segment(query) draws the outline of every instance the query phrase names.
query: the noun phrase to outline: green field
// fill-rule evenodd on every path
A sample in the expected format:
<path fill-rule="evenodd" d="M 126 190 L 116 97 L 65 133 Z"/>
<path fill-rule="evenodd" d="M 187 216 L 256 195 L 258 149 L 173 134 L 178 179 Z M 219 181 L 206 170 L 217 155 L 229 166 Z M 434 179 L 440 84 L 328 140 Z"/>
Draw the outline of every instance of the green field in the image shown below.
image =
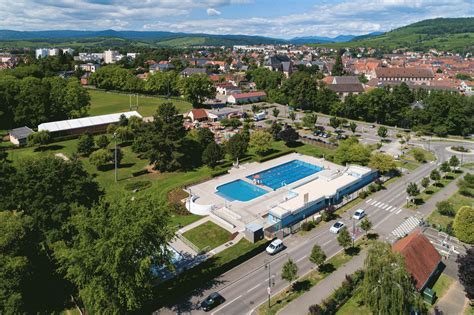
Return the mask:
<path fill-rule="evenodd" d="M 97 90 L 88 90 L 91 97 L 91 105 L 88 114 L 91 116 L 108 114 L 122 112 L 130 111 L 130 98 L 129 94 L 118 93 L 114 92 L 108 92 Z M 153 116 L 159 104 L 166 102 L 172 102 L 181 114 L 188 111 L 192 108 L 191 104 L 183 100 L 173 99 L 167 99 L 162 97 L 144 96 L 140 95 L 138 98 L 138 105 L 139 103 L 138 111 L 143 117 Z M 136 97 L 132 97 L 132 104 L 136 104 Z"/>
<path fill-rule="evenodd" d="M 225 243 L 230 240 L 231 233 L 212 222 L 208 221 L 184 233 L 182 235 L 201 250 L 207 249 L 211 250 Z"/>
<path fill-rule="evenodd" d="M 474 206 L 474 198 L 462 195 L 457 192 L 446 200 L 453 205 L 454 210 L 456 211 L 463 206 Z M 442 215 L 435 209 L 430 215 L 427 220 L 430 224 L 434 224 L 444 230 L 448 225 L 453 222 L 454 218 L 455 217 L 451 217 Z"/>

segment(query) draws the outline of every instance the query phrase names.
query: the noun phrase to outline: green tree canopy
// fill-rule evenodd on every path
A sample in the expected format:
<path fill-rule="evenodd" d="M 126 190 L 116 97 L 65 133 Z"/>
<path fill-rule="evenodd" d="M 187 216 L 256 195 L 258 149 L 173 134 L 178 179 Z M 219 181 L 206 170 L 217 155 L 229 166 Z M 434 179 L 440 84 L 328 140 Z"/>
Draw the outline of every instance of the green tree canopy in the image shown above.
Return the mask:
<path fill-rule="evenodd" d="M 295 142 L 299 139 L 299 135 L 297 131 L 293 128 L 291 126 L 287 126 L 280 132 L 279 133 L 279 138 L 283 140 L 286 144 L 294 143 Z"/>
<path fill-rule="evenodd" d="M 397 168 L 394 158 L 390 155 L 382 153 L 376 152 L 377 153 L 373 153 L 370 157 L 370 160 L 368 166 L 373 169 L 377 169 L 382 174 L 384 174 L 394 170 Z"/>
<path fill-rule="evenodd" d="M 367 215 L 361 222 L 361 226 L 362 230 L 364 230 L 367 236 L 368 231 L 372 228 L 372 222 L 368 219 Z"/>
<path fill-rule="evenodd" d="M 388 129 L 384 126 L 380 126 L 377 131 L 377 135 L 382 138 L 385 139 L 387 137 L 388 133 Z"/>
<path fill-rule="evenodd" d="M 197 74 L 193 74 L 186 78 L 182 78 L 180 82 L 181 87 L 181 91 L 185 98 L 195 107 L 203 104 L 206 98 L 214 98 L 216 93 L 213 83 L 207 75 Z"/>
<path fill-rule="evenodd" d="M 27 141 L 28 145 L 37 145 L 39 146 L 47 144 L 50 142 L 51 138 L 49 131 L 45 130 L 42 130 L 28 135 Z"/>
<path fill-rule="evenodd" d="M 462 206 L 457 212 L 453 223 L 453 227 L 456 237 L 461 241 L 470 244 L 474 244 L 474 208 L 469 206 Z"/>
<path fill-rule="evenodd" d="M 466 293 L 466 297 L 471 300 L 474 299 L 474 247 L 467 250 L 466 255 L 460 256 L 455 260 L 459 264 L 458 273 L 460 283 L 464 286 L 464 289 Z"/>
<path fill-rule="evenodd" d="M 232 158 L 234 160 L 241 157 L 246 153 L 248 146 L 248 142 L 242 134 L 238 133 L 234 135 L 233 135 L 226 144 L 226 151 Z"/>
<path fill-rule="evenodd" d="M 91 134 L 87 133 L 85 133 L 79 137 L 77 145 L 77 152 L 85 156 L 88 156 L 93 152 L 94 148 L 94 140 Z"/>
<path fill-rule="evenodd" d="M 100 135 L 96 142 L 97 146 L 101 149 L 106 149 L 110 143 L 110 141 L 107 135 Z"/>
<path fill-rule="evenodd" d="M 291 284 L 297 277 L 298 268 L 296 264 L 289 258 L 287 262 L 283 265 L 282 270 L 281 277 L 282 279 L 287 281 Z"/>
<path fill-rule="evenodd" d="M 202 159 L 203 163 L 204 163 L 212 168 L 214 168 L 218 163 L 218 162 L 224 158 L 224 151 L 221 147 L 220 145 L 213 141 L 211 141 L 204 150 L 202 154 Z"/>
<path fill-rule="evenodd" d="M 326 259 L 327 258 L 325 253 L 321 247 L 319 245 L 315 244 L 312 249 L 311 252 L 309 259 L 310 261 L 318 266 L 318 268 L 322 265 L 323 265 Z"/>
<path fill-rule="evenodd" d="M 307 113 L 303 118 L 303 125 L 308 128 L 313 129 L 314 129 L 317 122 L 317 118 L 318 118 L 316 114 L 314 113 Z"/>
<path fill-rule="evenodd" d="M 272 136 L 269 132 L 262 130 L 257 130 L 250 135 L 250 139 L 249 143 L 250 147 L 252 147 L 258 155 L 262 155 L 269 151 L 271 149 L 273 137 Z"/>
<path fill-rule="evenodd" d="M 345 249 L 349 247 L 352 243 L 352 240 L 349 232 L 347 228 L 345 227 L 343 228 L 342 228 L 338 234 L 337 239 L 339 245 Z"/>
<path fill-rule="evenodd" d="M 340 141 L 338 149 L 337 149 L 334 157 L 336 162 L 343 165 L 347 163 L 354 163 L 362 165 L 367 165 L 370 159 L 371 153 L 369 148 L 359 143 L 357 138 L 351 136 L 348 140 Z"/>

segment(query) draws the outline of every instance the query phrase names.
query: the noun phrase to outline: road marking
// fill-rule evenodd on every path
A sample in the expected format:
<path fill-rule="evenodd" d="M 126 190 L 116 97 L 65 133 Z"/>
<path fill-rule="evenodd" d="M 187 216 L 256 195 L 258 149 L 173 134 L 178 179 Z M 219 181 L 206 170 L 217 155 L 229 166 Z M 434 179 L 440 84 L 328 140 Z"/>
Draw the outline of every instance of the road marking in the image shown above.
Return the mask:
<path fill-rule="evenodd" d="M 248 290 L 247 289 L 247 293 L 251 292 L 252 291 L 261 285 L 261 284 L 262 283 L 258 284 L 252 288 Z"/>
<path fill-rule="evenodd" d="M 367 200 L 366 199 L 366 203 L 370 203 L 368 202 L 372 201 L 372 198 L 371 198 Z"/>
<path fill-rule="evenodd" d="M 217 313 L 219 311 L 231 304 L 242 297 L 242 295 L 240 295 L 234 299 L 223 305 L 218 309 L 211 313 L 211 315 L 213 315 Z"/>
<path fill-rule="evenodd" d="M 394 214 L 398 214 L 403 210 L 401 208 Z"/>
<path fill-rule="evenodd" d="M 394 212 L 396 209 L 396 207 L 392 207 L 392 210 L 391 208 L 390 212 Z"/>
<path fill-rule="evenodd" d="M 328 241 L 322 244 L 322 246 L 324 246 L 330 243 L 332 240 L 328 240 Z"/>
<path fill-rule="evenodd" d="M 304 256 L 296 260 L 297 263 L 301 261 L 307 257 L 305 254 Z"/>
<path fill-rule="evenodd" d="M 384 210 L 390 205 L 386 204 L 381 208 Z M 388 210 L 388 209 L 387 208 L 387 210 Z"/>
<path fill-rule="evenodd" d="M 375 206 L 377 207 L 379 207 L 377 206 L 381 204 L 381 202 L 378 202 L 371 204 Z"/>

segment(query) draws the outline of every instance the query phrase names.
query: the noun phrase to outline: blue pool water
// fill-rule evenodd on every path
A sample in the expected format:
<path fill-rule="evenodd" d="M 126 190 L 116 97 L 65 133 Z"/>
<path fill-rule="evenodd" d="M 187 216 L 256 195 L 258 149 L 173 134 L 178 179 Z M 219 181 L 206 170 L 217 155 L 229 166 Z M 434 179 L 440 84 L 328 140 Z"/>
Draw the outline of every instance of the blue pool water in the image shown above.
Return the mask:
<path fill-rule="evenodd" d="M 217 187 L 218 194 L 230 201 L 238 200 L 239 201 L 248 201 L 263 195 L 267 193 L 267 191 L 257 186 L 244 181 L 239 179 L 222 185 Z"/>
<path fill-rule="evenodd" d="M 308 176 L 312 175 L 322 170 L 322 168 L 312 164 L 298 160 L 295 160 L 279 165 L 263 171 L 259 173 L 253 174 L 247 177 L 248 179 L 252 180 L 256 178 L 264 185 L 269 187 L 275 190 L 285 185 L 290 184 Z"/>

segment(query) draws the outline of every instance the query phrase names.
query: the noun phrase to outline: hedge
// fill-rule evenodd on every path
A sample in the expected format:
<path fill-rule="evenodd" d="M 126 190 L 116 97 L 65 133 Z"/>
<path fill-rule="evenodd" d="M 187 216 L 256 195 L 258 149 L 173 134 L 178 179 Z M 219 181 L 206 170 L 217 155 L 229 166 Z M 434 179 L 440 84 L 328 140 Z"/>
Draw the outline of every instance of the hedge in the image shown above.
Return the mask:
<path fill-rule="evenodd" d="M 271 154 L 260 158 L 256 158 L 257 162 L 261 163 L 276 158 L 289 154 L 297 152 L 294 150 L 289 150 L 287 151 L 282 151 Z"/>

